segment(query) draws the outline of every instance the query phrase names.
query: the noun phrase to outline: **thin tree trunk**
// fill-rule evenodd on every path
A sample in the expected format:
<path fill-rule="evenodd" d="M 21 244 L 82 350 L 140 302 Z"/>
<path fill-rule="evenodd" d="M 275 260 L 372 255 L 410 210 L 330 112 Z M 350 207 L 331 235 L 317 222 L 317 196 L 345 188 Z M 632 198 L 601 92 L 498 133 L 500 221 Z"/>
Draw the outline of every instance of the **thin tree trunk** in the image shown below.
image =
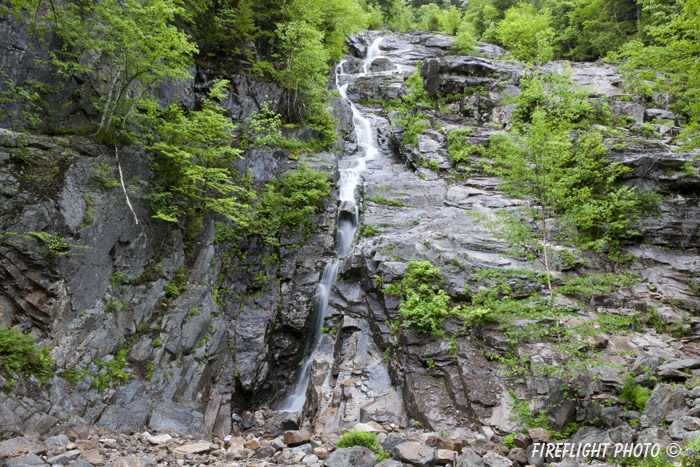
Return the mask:
<path fill-rule="evenodd" d="M 138 225 L 139 221 L 131 203 L 128 193 L 125 187 L 124 181 L 118 153 L 118 148 L 116 143 L 114 147 L 115 151 L 115 156 L 117 163 L 118 170 L 120 183 L 125 197 L 127 206 L 129 209 L 133 217 L 136 224 Z"/>
<path fill-rule="evenodd" d="M 551 279 L 549 259 L 548 252 L 547 244 L 546 225 L 546 209 L 543 203 L 541 209 L 542 217 L 541 222 L 542 234 L 544 257 L 545 267 L 547 276 L 547 280 L 550 297 L 550 302 L 553 309 L 556 313 L 556 308 L 552 284 Z"/>
<path fill-rule="evenodd" d="M 116 85 L 117 77 L 115 77 L 112 81 L 110 85 L 106 102 L 103 110 L 101 119 L 100 123 L 98 127 L 97 135 L 101 135 L 104 131 L 107 115 L 111 106 L 112 96 L 114 89 Z"/>

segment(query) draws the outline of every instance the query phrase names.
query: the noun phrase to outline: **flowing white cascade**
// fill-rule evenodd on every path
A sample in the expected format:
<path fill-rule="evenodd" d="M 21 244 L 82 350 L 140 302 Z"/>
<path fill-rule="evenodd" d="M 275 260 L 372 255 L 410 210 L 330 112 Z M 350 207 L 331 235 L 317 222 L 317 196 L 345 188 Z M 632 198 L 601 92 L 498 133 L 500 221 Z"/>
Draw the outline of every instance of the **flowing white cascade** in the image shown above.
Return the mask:
<path fill-rule="evenodd" d="M 339 206 L 336 225 L 336 257 L 325 266 L 320 282 L 317 286 L 314 298 L 315 305 L 309 320 L 311 328 L 301 365 L 297 372 L 293 390 L 280 406 L 279 411 L 301 412 L 305 404 L 311 366 L 320 336 L 331 291 L 336 278 L 340 260 L 345 257 L 355 235 L 359 218 L 355 196 L 355 192 L 366 166 L 366 161 L 375 157 L 378 151 L 370 121 L 361 114 L 354 103 L 350 102 L 357 142 L 361 150 L 359 155 L 355 156 L 355 163 L 352 167 L 340 169 L 339 192 Z M 367 75 L 370 63 L 381 54 L 379 48 L 382 38 L 378 37 L 368 48 L 367 55 L 363 62 L 363 72 L 357 76 Z M 340 97 L 348 101 L 347 90 L 348 84 L 340 84 L 341 77 L 345 75 L 343 71 L 344 60 L 336 67 L 336 80 Z"/>

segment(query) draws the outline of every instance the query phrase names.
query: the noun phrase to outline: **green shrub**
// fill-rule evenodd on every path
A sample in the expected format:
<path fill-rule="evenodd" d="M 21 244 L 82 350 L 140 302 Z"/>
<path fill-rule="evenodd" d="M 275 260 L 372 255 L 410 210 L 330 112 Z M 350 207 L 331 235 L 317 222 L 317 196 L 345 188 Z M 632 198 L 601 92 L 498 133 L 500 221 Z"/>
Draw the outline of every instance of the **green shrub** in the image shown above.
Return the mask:
<path fill-rule="evenodd" d="M 442 276 L 440 269 L 432 265 L 430 261 L 410 261 L 407 265 L 406 272 L 400 283 L 391 284 L 384 288 L 384 294 L 402 295 L 403 299 L 399 308 L 399 313 L 403 320 L 403 326 L 419 333 L 442 335 L 441 327 L 446 317 L 455 311 L 448 307 L 449 297 L 440 287 Z"/>
<path fill-rule="evenodd" d="M 421 333 L 437 335 L 441 334 L 440 328 L 443 323 L 445 318 L 451 313 L 448 304 L 450 298 L 442 289 L 436 292 L 422 293 L 417 293 L 409 290 L 407 299 L 402 302 L 398 311 L 404 319 L 404 326 L 415 329 L 417 332 Z"/>
<path fill-rule="evenodd" d="M 382 195 L 375 195 L 370 198 L 370 201 L 380 204 L 391 206 L 400 207 L 404 207 L 405 205 L 404 203 L 398 200 L 391 199 L 391 200 Z"/>
<path fill-rule="evenodd" d="M 472 54 L 475 50 L 477 43 L 473 29 L 469 23 L 464 22 L 460 25 L 455 39 L 449 49 L 454 53 L 464 55 Z"/>
<path fill-rule="evenodd" d="M 381 231 L 372 225 L 370 224 L 366 224 L 362 229 L 362 236 L 367 237 L 373 237 L 381 234 Z"/>
<path fill-rule="evenodd" d="M 682 467 L 700 467 L 700 436 L 699 436 L 690 441 L 680 457 Z"/>
<path fill-rule="evenodd" d="M 503 438 L 503 444 L 510 449 L 512 449 L 515 447 L 514 443 L 514 439 L 515 433 L 510 433 Z"/>
<path fill-rule="evenodd" d="M 379 462 L 389 457 L 389 454 L 385 451 L 381 450 L 379 446 L 379 442 L 376 437 L 376 433 L 370 432 L 362 432 L 354 430 L 350 430 L 341 436 L 336 445 L 339 448 L 345 448 L 358 446 L 367 448 L 371 450 L 375 453 L 377 462 Z"/>
<path fill-rule="evenodd" d="M 634 376 L 630 375 L 626 377 L 620 396 L 621 399 L 633 408 L 639 411 L 643 411 L 650 396 L 648 389 L 637 384 Z"/>
<path fill-rule="evenodd" d="M 148 199 L 155 213 L 153 217 L 170 222 L 178 222 L 185 217 L 189 209 L 195 208 L 207 212 L 216 212 L 235 222 L 244 222 L 247 209 L 246 199 L 248 195 L 246 188 L 240 185 L 236 173 L 232 168 L 232 162 L 241 157 L 242 151 L 231 146 L 234 125 L 224 116 L 224 111 L 217 102 L 224 98 L 228 81 L 222 80 L 214 83 L 209 92 L 209 98 L 203 100 L 201 110 L 186 112 L 174 105 L 168 108 L 156 128 L 157 140 L 150 148 L 155 154 L 152 165 L 158 188 Z M 260 125 L 257 129 L 266 135 L 259 135 L 263 142 L 270 136 L 269 131 L 274 125 Z"/>
<path fill-rule="evenodd" d="M 31 375 L 36 376 L 40 382 L 45 382 L 54 375 L 51 366 L 52 362 L 49 356 L 50 349 L 47 347 L 38 348 L 35 343 L 35 339 L 33 335 L 25 334 L 18 330 L 4 326 L 0 326 L 0 372 L 5 376 L 9 377 L 13 382 L 15 377 L 25 377 Z"/>
<path fill-rule="evenodd" d="M 292 231 L 303 230 L 303 239 L 307 239 L 314 224 L 317 209 L 323 206 L 325 200 L 330 193 L 330 184 L 326 173 L 312 170 L 304 162 L 297 170 L 288 172 L 268 183 L 261 197 L 259 206 L 255 209 L 252 215 L 251 232 L 262 235 L 267 243 L 275 246 L 279 245 L 279 238 L 283 230 Z"/>

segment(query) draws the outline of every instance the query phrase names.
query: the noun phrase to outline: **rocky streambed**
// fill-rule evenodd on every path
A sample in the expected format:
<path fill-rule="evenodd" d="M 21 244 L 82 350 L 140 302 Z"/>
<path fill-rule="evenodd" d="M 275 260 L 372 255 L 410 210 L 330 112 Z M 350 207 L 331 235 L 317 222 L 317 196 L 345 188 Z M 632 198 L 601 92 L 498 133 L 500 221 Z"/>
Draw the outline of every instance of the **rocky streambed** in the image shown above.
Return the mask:
<path fill-rule="evenodd" d="M 10 137 L 0 149 L 2 231 L 49 231 L 85 248 L 70 256 L 42 255 L 33 242 L 0 243 L 0 318 L 38 335 L 51 348 L 57 374 L 43 390 L 36 380 L 0 395 L 3 436 L 0 459 L 10 465 L 375 465 L 373 454 L 360 448 L 336 449 L 337 439 L 349 429 L 375 432 L 382 448 L 393 456 L 382 465 L 542 465 L 563 459 L 533 455 L 532 442 L 555 442 L 544 429 L 526 429 L 514 409 L 519 398 L 533 414 L 542 409 L 550 428 L 578 442 L 685 442 L 700 434 L 700 349 L 698 224 L 700 179 L 681 170 L 695 155 L 677 151 L 674 124 L 658 125 L 653 121 L 676 122 L 661 106 L 626 96 L 614 67 L 600 64 L 567 64 L 574 82 L 589 89 L 591 100 L 606 100 L 613 114 L 628 122 L 607 142 L 617 148 L 608 155 L 630 167 L 624 183 L 655 188 L 662 200 L 658 213 L 644 221 L 643 234 L 626 248 L 627 269 L 641 278 L 628 288 L 588 297 L 565 297 L 584 321 L 602 316 L 641 316 L 641 323 L 622 332 L 599 332 L 595 348 L 609 363 L 577 398 L 569 397 L 560 378 L 507 372 L 498 358 L 513 350 L 504 330 L 494 324 L 465 328 L 460 318 L 448 317 L 443 338 L 418 334 L 396 326 L 400 297 L 383 293 L 383 285 L 400 280 L 410 261 L 427 260 L 441 269 L 445 292 L 457 303 L 466 301 L 483 285 L 473 279 L 479 269 L 538 268 L 511 254 L 508 244 L 477 220 L 522 204 L 499 191 L 499 179 L 451 165 L 446 142 L 451 130 L 470 130 L 465 143 L 487 146 L 491 135 L 508 130 L 514 106 L 502 103 L 502 96 L 517 94 L 525 65 L 497 59 L 504 51 L 482 43 L 475 57 L 449 56 L 450 37 L 423 33 L 393 34 L 368 33 L 350 40 L 350 55 L 335 76 L 341 97 L 333 102 L 342 135 L 337 151 L 308 156 L 307 162 L 336 182 L 373 145 L 352 196 L 359 221 L 354 241 L 338 261 L 338 275 L 330 292 L 301 413 L 273 411 L 291 391 L 309 337 L 308 323 L 324 268 L 337 256 L 336 223 L 349 212 L 347 200 L 336 189 L 316 222 L 322 227 L 304 244 L 300 232 L 286 232 L 274 251 L 254 237 L 237 250 L 217 236 L 216 219 L 206 219 L 194 240 L 149 218 L 146 155 L 136 147 L 123 149 L 124 175 L 140 225 L 133 223 L 119 188 L 108 183 L 116 174 L 112 150 L 79 138 L 35 136 L 28 141 L 33 163 L 20 156 Z M 439 108 L 424 108 L 431 127 L 417 134 L 417 145 L 404 144 L 396 113 L 381 102 L 401 97 L 419 59 L 427 94 L 455 96 Z M 282 89 L 235 75 L 225 107 L 233 120 L 249 117 L 262 101 L 281 99 Z M 254 149 L 241 166 L 260 184 L 298 165 L 283 150 Z M 643 411 L 632 410 L 618 397 L 626 376 L 631 375 L 652 394 Z M 558 355 L 547 342 L 518 342 L 519 356 L 557 362 Z M 169 97 L 187 101 L 205 90 L 211 72 L 201 68 L 193 82 Z M 129 381 L 93 384 L 122 352 Z M 603 272 L 614 266 L 591 254 L 587 268 Z M 360 133 L 353 126 L 358 116 L 369 124 Z M 575 276 L 579 270 L 570 267 L 556 274 Z M 525 286 L 543 294 L 542 285 L 534 282 Z M 645 317 L 654 310 L 654 326 Z M 84 377 L 70 379 L 69 369 Z M 264 261 L 274 253 L 280 261 Z M 170 297 L 168 285 L 179 287 Z"/>

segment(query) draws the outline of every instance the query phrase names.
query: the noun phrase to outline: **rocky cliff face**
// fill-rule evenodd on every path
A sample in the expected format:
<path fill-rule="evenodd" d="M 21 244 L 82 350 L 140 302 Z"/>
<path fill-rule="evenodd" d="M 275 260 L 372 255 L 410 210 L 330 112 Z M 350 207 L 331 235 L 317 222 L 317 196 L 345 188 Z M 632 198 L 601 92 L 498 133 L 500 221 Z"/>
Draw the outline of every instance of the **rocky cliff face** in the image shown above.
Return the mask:
<path fill-rule="evenodd" d="M 487 433 L 509 434 L 519 428 L 513 418 L 512 390 L 530 403 L 530 408 L 557 406 L 549 415 L 552 428 L 562 430 L 572 422 L 593 423 L 601 418 L 601 409 L 590 401 L 619 391 L 625 371 L 607 369 L 589 384 L 585 397 L 577 402 L 564 402 L 559 379 L 544 376 L 514 377 L 504 371 L 496 356 L 510 353 L 509 337 L 494 325 L 479 326 L 466 333 L 459 319 L 447 319 L 445 338 L 425 337 L 395 327 L 400 299 L 382 292 L 382 286 L 401 278 L 410 260 L 430 260 L 444 274 L 445 290 L 457 303 L 476 293 L 482 285 L 472 278 L 477 270 L 533 267 L 510 253 L 510 246 L 483 225 L 473 213 L 489 216 L 522 203 L 499 192 L 499 180 L 480 172 L 454 172 L 448 157 L 446 134 L 457 129 L 471 129 L 466 143 L 488 146 L 489 136 L 508 129 L 513 106 L 499 103 L 505 94 L 518 95 L 524 64 L 487 58 L 492 51 L 484 50 L 481 57 L 447 56 L 448 39 L 418 33 L 389 35 L 381 44 L 382 55 L 368 68 L 380 72 L 361 75 L 351 59 L 343 64 L 349 99 L 363 103 L 393 99 L 406 92 L 405 81 L 421 58 L 425 90 L 431 95 L 456 95 L 441 110 L 422 109 L 433 127 L 418 134 L 416 146 L 402 144 L 396 115 L 377 104 L 360 105 L 361 111 L 371 119 L 380 148 L 379 155 L 367 165 L 361 189 L 363 225 L 375 228 L 370 236 L 360 236 L 340 270 L 326 324 L 336 334 L 324 334 L 314 369 L 309 407 L 317 433 L 349 430 L 356 422 L 403 423 L 413 420 L 424 428 L 452 433 L 466 433 L 477 428 Z M 652 126 L 655 135 L 639 136 L 639 126 L 665 111 L 622 99 L 622 79 L 608 64 L 568 64 L 574 82 L 589 89 L 591 99 L 608 101 L 613 115 L 636 119 L 629 127 L 610 137 L 606 144 L 626 143 L 608 155 L 631 168 L 623 182 L 659 192 L 662 200 L 659 212 L 644 222 L 643 235 L 628 245 L 629 270 L 642 278 L 632 288 L 589 298 L 569 297 L 584 321 L 605 314 L 625 316 L 656 310 L 664 324 L 656 330 L 647 325 L 622 334 L 602 332 L 597 338 L 602 357 L 631 369 L 651 364 L 651 371 L 661 379 L 696 380 L 695 362 L 681 375 L 649 362 L 674 361 L 697 362 L 699 347 L 694 338 L 700 329 L 697 312 L 700 301 L 695 288 L 699 178 L 681 172 L 682 165 L 693 160 L 694 154 L 679 152 L 674 142 L 675 127 Z M 516 345 L 518 353 L 546 361 L 558 358 L 551 344 L 524 341 Z M 601 273 L 615 266 L 593 256 L 588 265 Z M 345 142 L 345 153 L 359 150 L 354 140 Z M 556 274 L 575 276 L 577 272 L 564 268 Z M 427 161 L 435 161 L 440 170 L 428 168 Z M 615 412 L 609 408 L 602 411 L 603 418 Z M 556 63 L 544 68 L 562 68 L 566 64 Z"/>
<path fill-rule="evenodd" d="M 227 225 L 224 218 L 207 217 L 196 235 L 184 239 L 182 228 L 154 219 L 146 200 L 152 176 L 146 151 L 136 147 L 109 148 L 81 138 L 20 135 L 3 129 L 0 146 L 0 230 L 0 323 L 34 333 L 42 344 L 51 346 L 56 375 L 45 390 L 38 390 L 36 380 L 15 391 L 0 393 L 3 428 L 8 432 L 46 432 L 68 424 L 96 425 L 113 429 L 132 430 L 143 428 L 202 433 L 227 433 L 245 411 L 264 403 L 271 404 L 285 393 L 305 345 L 305 325 L 323 257 L 333 253 L 334 199 L 318 217 L 316 233 L 302 243 L 301 232 L 285 232 L 278 248 L 272 249 L 256 237 L 244 239 L 235 251 L 230 243 L 216 238 L 216 224 Z M 52 44 L 39 42 L 11 19 L 4 19 L 3 42 L 7 45 L 0 62 L 18 83 L 56 80 L 48 67 L 33 64 Z M 234 123 L 252 116 L 266 101 L 274 107 L 284 94 L 275 84 L 255 81 L 243 75 L 225 76 L 231 83 L 223 105 Z M 298 166 L 284 150 L 254 149 L 238 164 L 240 173 L 248 172 L 257 187 Z M 177 102 L 189 108 L 206 93 L 214 74 L 202 66 L 192 70 L 193 79 L 177 86 L 165 86 L 157 92 L 164 104 Z M 336 161 L 334 153 L 318 153 L 305 158 L 309 166 L 336 178 Z M 63 127 L 89 123 L 89 106 L 84 108 L 70 107 L 58 116 Z M 56 88 L 73 95 L 96 92 L 79 87 L 78 83 L 54 83 Z M 134 213 L 129 210 L 120 180 L 124 182 Z M 263 261 L 276 253 L 280 261 Z"/>
<path fill-rule="evenodd" d="M 216 218 L 206 218 L 197 236 L 185 240 L 179 228 L 152 219 L 146 199 L 150 174 L 146 152 L 136 147 L 123 148 L 118 157 L 138 225 L 126 205 L 113 150 L 76 137 L 31 136 L 21 148 L 12 133 L 4 131 L 0 151 L 0 228 L 7 233 L 0 243 L 0 324 L 18 325 L 51 347 L 57 375 L 43 391 L 33 382 L 0 395 L 1 419 L 5 431 L 48 433 L 74 426 L 96 425 L 124 432 L 144 429 L 225 437 L 241 430 L 275 436 L 299 423 L 298 415 L 263 411 L 288 392 L 306 342 L 307 323 L 324 263 L 333 256 L 337 193 L 318 217 L 319 230 L 303 244 L 300 232 L 286 232 L 275 250 L 253 237 L 238 245 L 216 238 Z M 448 57 L 449 37 L 416 33 L 385 36 L 367 74 L 361 72 L 361 62 L 375 34 L 355 38 L 337 84 L 347 84 L 347 96 L 371 122 L 379 151 L 365 169 L 358 191 L 362 225 L 376 228 L 376 236 L 358 236 L 339 269 L 313 365 L 303 421 L 329 448 L 341 433 L 361 423 L 383 432 L 384 447 L 404 461 L 426 466 L 417 457 L 425 446 L 464 452 L 461 466 L 481 462 L 480 455 L 497 450 L 502 437 L 519 429 L 513 418 L 513 389 L 535 409 L 549 406 L 551 426 L 562 431 L 573 422 L 590 425 L 574 436 L 584 440 L 628 430 L 637 439 L 666 439 L 657 424 L 686 418 L 694 392 L 663 389 L 645 413 L 625 414 L 619 406 L 601 408 L 594 400 L 616 398 L 624 371 L 603 371 L 581 399 L 567 400 L 556 377 L 508 375 L 495 357 L 511 351 L 508 335 L 492 324 L 467 330 L 457 318 L 447 318 L 445 338 L 420 335 L 396 327 L 400 298 L 382 293 L 382 285 L 402 277 L 410 260 L 429 260 L 443 271 L 446 294 L 459 303 L 481 287 L 473 277 L 477 269 L 532 268 L 471 214 L 490 215 L 522 203 L 501 194 L 498 180 L 483 173 L 451 172 L 446 135 L 454 129 L 471 129 L 467 143 L 487 146 L 491 134 L 508 130 L 513 107 L 499 103 L 504 94 L 516 95 L 525 67 L 521 63 L 493 59 L 503 52 L 487 44 L 479 47 L 479 57 Z M 622 99 L 621 79 L 611 66 L 596 64 L 571 64 L 572 80 L 590 89 L 592 99 L 605 99 L 614 113 L 635 121 L 607 143 L 625 142 L 625 148 L 609 155 L 632 168 L 624 183 L 655 188 L 663 197 L 660 212 L 645 222 L 643 235 L 627 247 L 628 269 L 642 277 L 632 288 L 589 298 L 567 297 L 584 320 L 607 314 L 625 316 L 656 310 L 662 322 L 656 329 L 643 325 L 624 333 L 602 333 L 595 345 L 605 358 L 642 376 L 647 367 L 659 380 L 698 381 L 700 361 L 697 277 L 700 272 L 698 248 L 698 179 L 678 170 L 695 155 L 676 151 L 673 126 L 652 126 L 655 138 L 638 135 L 641 125 L 666 111 Z M 428 94 L 458 95 L 440 110 L 424 109 L 433 127 L 418 134 L 417 145 L 403 145 L 395 114 L 369 102 L 400 97 L 418 60 L 423 60 L 423 76 Z M 234 121 L 249 117 L 264 101 L 280 101 L 283 91 L 271 84 L 231 75 L 230 94 L 224 105 Z M 346 158 L 360 150 L 347 101 L 338 100 L 335 107 L 344 139 L 336 151 L 308 156 L 308 164 L 335 179 Z M 298 165 L 283 151 L 253 150 L 238 168 L 260 184 Z M 163 95 L 191 107 L 213 76 L 200 67 L 186 86 Z M 522 341 L 517 351 L 547 361 L 559 358 L 550 343 Z M 528 459 L 526 441 L 508 462 L 541 464 L 545 459 Z M 244 459 L 260 449 L 240 442 L 231 458 Z M 589 268 L 600 272 L 614 267 L 605 258 L 590 257 Z M 31 231 L 63 237 L 68 245 L 57 248 Z M 673 432 L 683 439 L 694 425 L 688 422 Z M 126 383 L 113 369 L 125 358 Z M 23 44 L 21 33 L 9 28 L 10 40 Z M 268 455 L 300 456 L 275 447 Z M 420 445 L 394 449 L 408 438 Z M 28 70 L 26 76 L 43 76 L 47 70 Z M 436 160 L 438 172 L 423 165 Z M 3 55 L 3 65 L 19 58 Z M 575 276 L 576 269 L 556 272 Z M 421 427 L 408 436 L 405 428 Z M 280 261 L 265 261 L 275 253 Z"/>

